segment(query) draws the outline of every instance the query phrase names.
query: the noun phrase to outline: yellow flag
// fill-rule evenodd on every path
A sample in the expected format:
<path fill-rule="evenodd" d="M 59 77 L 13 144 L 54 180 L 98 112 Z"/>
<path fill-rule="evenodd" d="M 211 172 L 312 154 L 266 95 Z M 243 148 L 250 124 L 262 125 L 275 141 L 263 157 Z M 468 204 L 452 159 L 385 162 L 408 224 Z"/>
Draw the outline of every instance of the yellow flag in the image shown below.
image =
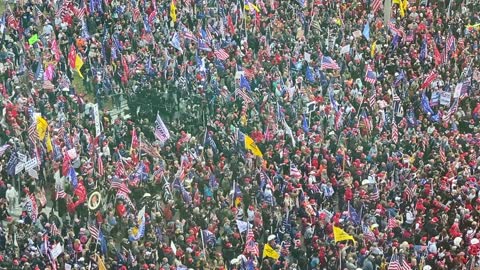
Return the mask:
<path fill-rule="evenodd" d="M 333 230 L 334 236 L 335 243 L 336 242 L 348 240 L 352 240 L 354 243 L 355 241 L 352 235 L 347 234 L 343 229 L 334 226 Z"/>
<path fill-rule="evenodd" d="M 374 41 L 371 45 L 371 52 L 370 50 L 371 54 L 371 58 L 374 58 L 375 57 L 376 45 L 376 41 Z"/>
<path fill-rule="evenodd" d="M 253 139 L 250 136 L 246 135 L 245 136 L 245 149 L 249 150 L 256 156 L 263 157 L 263 155 L 261 151 L 255 143 Z"/>
<path fill-rule="evenodd" d="M 176 22 L 177 18 L 176 13 L 176 9 L 174 1 L 172 1 L 170 7 L 170 16 L 173 22 Z"/>
<path fill-rule="evenodd" d="M 98 254 L 97 256 L 97 261 L 98 269 L 101 270 L 107 270 L 107 269 L 102 259 Z"/>
<path fill-rule="evenodd" d="M 48 153 L 53 151 L 53 148 L 50 135 L 51 134 L 47 133 L 46 146 L 47 153 Z"/>
<path fill-rule="evenodd" d="M 48 127 L 48 123 L 43 117 L 39 116 L 38 116 L 36 120 L 37 120 L 37 131 L 39 138 L 40 141 L 42 141 L 45 137 Z"/>
<path fill-rule="evenodd" d="M 250 4 L 246 4 L 245 3 L 244 8 L 246 11 L 250 11 L 250 7 L 252 7 L 257 13 L 261 11 L 260 10 L 255 4 L 249 3 Z"/>
<path fill-rule="evenodd" d="M 405 15 L 405 13 L 407 9 L 408 4 L 406 0 L 400 0 L 399 6 L 400 16 L 403 18 Z"/>
<path fill-rule="evenodd" d="M 269 257 L 274 259 L 278 259 L 280 256 L 277 251 L 275 251 L 267 242 L 264 246 L 263 253 L 263 257 Z"/>
<path fill-rule="evenodd" d="M 79 75 L 82 79 L 84 78 L 80 70 L 82 67 L 84 63 L 81 57 L 77 54 L 75 60 L 75 68 L 77 71 Z"/>

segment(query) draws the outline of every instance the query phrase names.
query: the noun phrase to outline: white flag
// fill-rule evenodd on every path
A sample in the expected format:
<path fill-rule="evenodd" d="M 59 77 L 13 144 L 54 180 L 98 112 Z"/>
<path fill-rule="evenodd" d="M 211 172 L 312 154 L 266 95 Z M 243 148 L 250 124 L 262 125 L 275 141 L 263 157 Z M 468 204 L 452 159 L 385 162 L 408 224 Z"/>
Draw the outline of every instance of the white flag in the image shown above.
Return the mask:
<path fill-rule="evenodd" d="M 165 143 L 170 137 L 170 136 L 169 132 L 161 118 L 157 112 L 157 116 L 155 124 L 156 124 L 154 133 L 156 137 L 160 142 Z"/>

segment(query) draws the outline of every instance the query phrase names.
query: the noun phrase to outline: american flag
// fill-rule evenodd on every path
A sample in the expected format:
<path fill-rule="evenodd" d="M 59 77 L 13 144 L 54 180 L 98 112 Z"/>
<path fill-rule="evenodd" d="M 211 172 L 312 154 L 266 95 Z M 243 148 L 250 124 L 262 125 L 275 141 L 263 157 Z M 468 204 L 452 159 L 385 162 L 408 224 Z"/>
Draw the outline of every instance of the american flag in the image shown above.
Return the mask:
<path fill-rule="evenodd" d="M 159 114 L 157 114 L 157 117 L 155 123 L 155 130 L 154 134 L 157 139 L 161 142 L 163 143 L 167 141 L 170 137 L 170 134 L 167 128 L 161 118 Z"/>
<path fill-rule="evenodd" d="M 407 186 L 405 189 L 405 194 L 407 201 L 411 201 L 416 195 L 417 186 L 412 180 Z"/>
<path fill-rule="evenodd" d="M 373 13 L 376 13 L 381 8 L 383 0 L 373 0 L 372 5 L 372 9 Z"/>
<path fill-rule="evenodd" d="M 439 149 L 439 153 L 440 159 L 442 163 L 446 163 L 447 159 L 445 152 L 444 147 L 443 145 L 440 145 Z"/>
<path fill-rule="evenodd" d="M 3 156 L 3 155 L 6 151 L 7 150 L 10 148 L 10 145 L 6 144 L 2 146 L 0 146 L 0 157 Z"/>
<path fill-rule="evenodd" d="M 398 223 L 396 219 L 394 218 L 396 217 L 390 217 L 388 218 L 387 227 L 388 229 L 392 229 L 398 227 Z"/>
<path fill-rule="evenodd" d="M 333 58 L 327 56 L 323 56 L 322 59 L 321 64 L 321 68 L 322 70 L 329 69 L 340 70 L 340 68 L 336 61 L 332 59 Z"/>
<path fill-rule="evenodd" d="M 406 261 L 397 254 L 393 254 L 389 264 L 387 270 L 411 270 L 411 268 Z"/>
<path fill-rule="evenodd" d="M 214 53 L 217 58 L 223 61 L 229 58 L 229 56 L 227 52 L 223 49 L 217 49 L 219 50 L 215 50 Z"/>
<path fill-rule="evenodd" d="M 436 73 L 432 70 L 427 76 L 424 82 L 422 83 L 421 88 L 425 88 L 429 86 L 436 78 L 437 77 L 437 73 Z"/>
<path fill-rule="evenodd" d="M 291 164 L 290 167 L 290 176 L 294 178 L 301 178 L 302 176 L 302 175 L 299 169 L 293 164 Z"/>
<path fill-rule="evenodd" d="M 449 38 L 447 39 L 446 46 L 447 50 L 450 52 L 455 50 L 455 44 L 456 40 L 455 36 L 451 34 Z"/>
<path fill-rule="evenodd" d="M 99 228 L 98 228 L 94 225 L 90 224 L 89 226 L 88 224 L 88 229 L 91 235 L 91 237 L 95 239 L 96 240 L 98 240 L 100 231 L 99 232 Z"/>
<path fill-rule="evenodd" d="M 424 151 L 426 151 L 430 141 L 429 140 L 429 136 L 424 135 L 423 138 L 422 144 Z"/>
<path fill-rule="evenodd" d="M 399 96 L 397 95 L 395 90 L 393 88 L 392 91 L 392 98 L 394 102 L 400 102 L 401 100 Z"/>
<path fill-rule="evenodd" d="M 259 251 L 258 244 L 256 243 L 254 234 L 252 230 L 250 229 L 249 228 L 247 234 L 246 238 L 245 251 L 248 253 L 250 253 L 256 256 L 259 256 Z"/>
<path fill-rule="evenodd" d="M 141 17 L 141 13 L 139 7 L 137 6 L 136 5 L 133 9 L 133 13 L 132 11 L 133 16 L 132 17 L 134 22 L 138 22 L 139 21 Z"/>
<path fill-rule="evenodd" d="M 369 197 L 371 201 L 378 201 L 380 198 L 380 194 L 377 186 L 375 186 L 373 191 L 370 195 Z"/>
<path fill-rule="evenodd" d="M 61 235 L 60 231 L 59 230 L 54 222 L 52 222 L 50 229 L 51 234 L 52 236 Z"/>
<path fill-rule="evenodd" d="M 396 123 L 394 119 L 392 122 L 392 132 L 391 134 L 393 142 L 396 143 L 398 142 L 398 128 Z"/>
<path fill-rule="evenodd" d="M 74 13 L 75 16 L 81 21 L 83 21 L 84 17 L 86 13 L 86 7 L 82 6 L 80 7 L 75 8 Z"/>
<path fill-rule="evenodd" d="M 254 102 L 252 98 L 246 93 L 247 92 L 241 89 L 237 89 L 235 92 L 235 94 L 239 96 L 247 103 L 252 103 Z"/>
<path fill-rule="evenodd" d="M 62 20 L 66 19 L 64 18 L 73 14 L 72 10 L 73 4 L 72 0 L 64 0 L 54 16 L 62 18 Z"/>
<path fill-rule="evenodd" d="M 459 101 L 457 98 L 452 105 L 442 118 L 443 121 L 446 122 L 450 119 L 453 114 L 458 110 L 458 105 Z"/>
<path fill-rule="evenodd" d="M 404 35 L 404 33 L 403 28 L 397 28 L 395 24 L 393 22 L 389 22 L 388 25 L 388 26 L 390 30 L 393 34 L 394 36 L 403 37 Z"/>
<path fill-rule="evenodd" d="M 157 15 L 157 12 L 154 10 L 149 14 L 148 19 L 148 20 L 151 25 L 154 21 Z"/>
<path fill-rule="evenodd" d="M 28 135 L 31 142 L 35 144 L 39 139 L 38 131 L 37 130 L 36 123 L 34 120 L 30 126 L 29 125 L 28 131 Z"/>
<path fill-rule="evenodd" d="M 369 101 L 370 108 L 374 109 L 373 108 L 376 102 L 376 94 L 374 93 L 370 96 Z"/>
<path fill-rule="evenodd" d="M 101 176 L 105 175 L 104 174 L 104 169 L 102 157 L 99 154 L 97 158 L 98 174 Z"/>
<path fill-rule="evenodd" d="M 187 39 L 191 40 L 195 42 L 197 42 L 197 38 L 185 25 L 181 25 L 181 33 L 182 33 L 184 38 Z"/>
<path fill-rule="evenodd" d="M 363 229 L 363 233 L 365 240 L 372 242 L 375 242 L 376 240 L 375 234 L 367 227 L 369 226 L 363 226 L 362 231 Z"/>
<path fill-rule="evenodd" d="M 116 163 L 116 168 L 115 173 L 118 177 L 122 177 L 126 176 L 126 173 L 125 168 L 121 160 L 118 160 Z"/>
<path fill-rule="evenodd" d="M 365 111 L 363 111 L 361 117 L 365 127 L 369 133 L 372 129 L 372 125 L 370 120 L 368 116 Z"/>
<path fill-rule="evenodd" d="M 275 188 L 273 184 L 273 183 L 269 177 L 266 173 L 265 171 L 261 170 L 260 171 L 260 181 L 265 185 L 267 184 L 271 186 L 273 192 L 274 190 L 275 192 Z"/>
<path fill-rule="evenodd" d="M 56 200 L 60 199 L 61 198 L 66 198 L 67 196 L 67 195 L 62 187 L 57 187 L 56 196 Z"/>
<path fill-rule="evenodd" d="M 365 76 L 365 81 L 372 84 L 375 84 L 377 77 L 375 71 L 373 71 L 370 65 L 366 65 L 367 68 Z"/>
<path fill-rule="evenodd" d="M 448 63 L 449 57 L 449 50 L 448 52 L 447 48 L 444 48 L 442 52 L 442 58 L 441 63 L 444 64 Z"/>
<path fill-rule="evenodd" d="M 10 13 L 10 14 L 6 16 L 6 22 L 8 26 L 15 30 L 17 30 L 19 26 L 19 22 L 18 21 L 12 13 Z"/>

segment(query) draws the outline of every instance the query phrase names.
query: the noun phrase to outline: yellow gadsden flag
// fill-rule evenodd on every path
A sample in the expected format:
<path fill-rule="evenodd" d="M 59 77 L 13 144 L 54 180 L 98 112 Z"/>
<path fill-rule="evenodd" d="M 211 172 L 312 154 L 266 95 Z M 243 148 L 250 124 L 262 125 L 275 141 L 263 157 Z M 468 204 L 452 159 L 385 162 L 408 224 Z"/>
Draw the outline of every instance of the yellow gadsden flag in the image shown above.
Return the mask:
<path fill-rule="evenodd" d="M 47 133 L 47 138 L 45 144 L 46 142 L 46 147 L 47 153 L 49 153 L 53 151 L 53 148 L 50 135 L 51 134 Z"/>
<path fill-rule="evenodd" d="M 264 246 L 263 253 L 263 257 L 269 257 L 274 259 L 278 259 L 280 256 L 277 251 L 275 251 L 267 242 Z"/>
<path fill-rule="evenodd" d="M 245 149 L 250 150 L 254 155 L 259 157 L 263 157 L 263 155 L 261 151 L 255 143 L 253 139 L 249 136 L 245 134 Z"/>
<path fill-rule="evenodd" d="M 170 7 L 170 16 L 173 22 L 176 22 L 177 18 L 176 13 L 176 9 L 175 2 L 172 0 Z"/>
<path fill-rule="evenodd" d="M 375 57 L 376 45 L 377 41 L 374 41 L 371 45 L 371 51 L 370 49 L 371 58 L 374 58 Z"/>
<path fill-rule="evenodd" d="M 45 137 L 48 127 L 48 123 L 43 117 L 39 116 L 38 115 L 36 119 L 37 125 L 37 131 L 39 138 L 40 141 L 43 141 Z"/>
<path fill-rule="evenodd" d="M 103 262 L 102 258 L 98 255 L 97 256 L 97 261 L 98 269 L 101 270 L 107 270 L 107 269 L 104 262 Z"/>
<path fill-rule="evenodd" d="M 81 70 L 82 67 L 84 63 L 81 57 L 77 54 L 75 60 L 75 68 L 77 71 L 79 75 L 82 79 L 84 78 L 80 70 Z"/>
<path fill-rule="evenodd" d="M 354 243 L 355 241 L 352 235 L 350 235 L 347 233 L 342 229 L 334 226 L 333 229 L 335 243 L 336 242 L 348 240 L 352 240 Z"/>

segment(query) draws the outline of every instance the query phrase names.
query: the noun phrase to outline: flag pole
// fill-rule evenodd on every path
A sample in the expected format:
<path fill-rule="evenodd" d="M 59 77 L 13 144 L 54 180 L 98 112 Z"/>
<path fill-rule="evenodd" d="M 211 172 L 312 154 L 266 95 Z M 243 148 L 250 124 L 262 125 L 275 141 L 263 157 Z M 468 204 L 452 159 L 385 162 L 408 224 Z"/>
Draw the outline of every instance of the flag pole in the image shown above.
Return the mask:
<path fill-rule="evenodd" d="M 206 254 L 205 244 L 204 242 L 203 229 L 200 230 L 202 243 L 203 251 L 203 256 L 205 260 L 206 261 L 207 261 Z"/>

